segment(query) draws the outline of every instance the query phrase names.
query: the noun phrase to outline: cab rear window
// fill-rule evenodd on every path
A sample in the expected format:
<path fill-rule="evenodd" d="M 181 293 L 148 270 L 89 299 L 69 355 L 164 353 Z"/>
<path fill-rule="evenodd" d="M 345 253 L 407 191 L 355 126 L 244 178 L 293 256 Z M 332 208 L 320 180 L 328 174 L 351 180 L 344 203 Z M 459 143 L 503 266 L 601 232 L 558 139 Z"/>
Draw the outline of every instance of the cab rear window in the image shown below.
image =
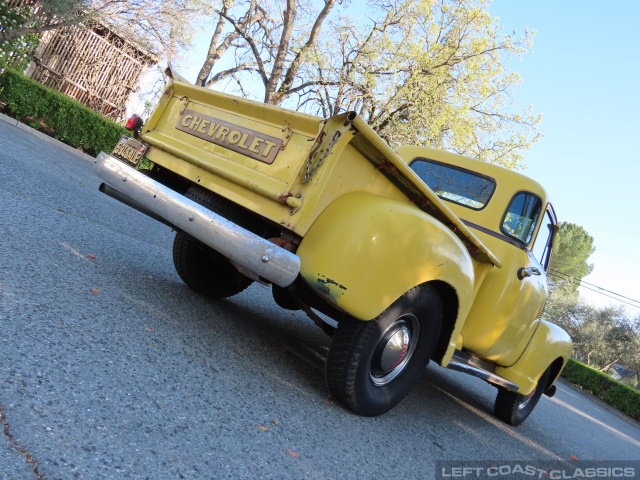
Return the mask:
<path fill-rule="evenodd" d="M 487 205 L 496 187 L 495 181 L 488 177 L 470 171 L 422 158 L 417 158 L 411 162 L 410 167 L 440 198 L 479 211 Z"/>

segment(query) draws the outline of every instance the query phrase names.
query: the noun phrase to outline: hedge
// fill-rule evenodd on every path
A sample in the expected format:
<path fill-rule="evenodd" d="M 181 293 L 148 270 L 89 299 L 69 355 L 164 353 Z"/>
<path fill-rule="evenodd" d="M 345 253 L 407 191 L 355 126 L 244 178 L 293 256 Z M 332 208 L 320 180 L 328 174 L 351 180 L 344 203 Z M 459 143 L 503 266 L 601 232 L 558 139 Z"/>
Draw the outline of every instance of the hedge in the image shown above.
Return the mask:
<path fill-rule="evenodd" d="M 572 359 L 571 358 L 562 373 L 562 377 L 574 384 L 579 386 L 590 393 L 604 401 L 613 407 L 635 419 L 640 421 L 640 391 L 629 386 L 614 379 L 608 375 Z"/>
<path fill-rule="evenodd" d="M 0 76 L 0 100 L 5 106 L 7 114 L 21 122 L 29 124 L 45 131 L 55 138 L 75 148 L 80 148 L 90 155 L 94 156 L 101 151 L 111 151 L 119 139 L 124 134 L 128 134 L 127 130 L 61 93 L 51 89 L 15 71 L 6 70 Z"/>

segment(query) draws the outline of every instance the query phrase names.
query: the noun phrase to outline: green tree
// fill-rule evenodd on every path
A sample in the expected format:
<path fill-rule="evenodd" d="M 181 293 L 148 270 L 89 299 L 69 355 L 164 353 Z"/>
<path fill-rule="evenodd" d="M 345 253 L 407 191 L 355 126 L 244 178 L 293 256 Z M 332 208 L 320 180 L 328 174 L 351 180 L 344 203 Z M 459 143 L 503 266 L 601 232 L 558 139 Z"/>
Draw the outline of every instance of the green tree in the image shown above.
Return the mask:
<path fill-rule="evenodd" d="M 594 252 L 593 239 L 581 226 L 567 222 L 562 222 L 555 237 L 549 268 L 550 293 L 544 308 L 543 316 L 567 330 L 574 342 L 574 352 L 587 363 L 590 359 L 589 352 L 597 350 L 599 345 L 598 328 L 593 328 L 598 324 L 589 320 L 598 316 L 598 309 L 580 301 L 579 294 L 577 290 L 581 279 L 592 271 L 593 265 L 587 263 L 589 256 Z M 588 334 L 593 331 L 593 335 Z"/>
<path fill-rule="evenodd" d="M 7 1 L 3 0 L 0 5 L 3 10 L 8 9 L 18 14 L 19 21 L 7 22 L 0 16 L 3 21 L 0 31 L 0 44 L 17 40 L 27 35 L 39 34 L 51 30 L 76 24 L 94 15 L 95 11 L 89 0 L 50 0 L 26 1 L 19 5 L 10 8 Z"/>
<path fill-rule="evenodd" d="M 594 314 L 595 308 L 585 303 L 580 301 L 577 294 L 559 294 L 554 288 L 545 305 L 543 313 L 543 317 L 560 326 L 568 332 L 574 343 L 574 353 L 582 358 L 582 352 L 580 348 L 581 342 L 582 327 L 586 323 L 588 318 Z"/>
<path fill-rule="evenodd" d="M 556 291 L 556 295 L 561 293 L 568 294 L 576 292 L 580 281 L 592 272 L 594 266 L 588 262 L 589 257 L 595 252 L 594 238 L 580 226 L 569 222 L 561 222 L 558 232 L 554 241 L 553 252 L 549 268 L 551 281 L 563 286 Z"/>
<path fill-rule="evenodd" d="M 624 309 L 620 307 L 611 307 L 599 308 L 588 304 L 571 295 L 552 295 L 545 307 L 543 316 L 565 329 L 571 336 L 574 346 L 574 356 L 584 363 L 608 373 L 611 366 L 616 363 L 636 372 L 636 388 L 640 388 L 640 316 L 630 319 Z"/>
<path fill-rule="evenodd" d="M 636 388 L 640 390 L 640 314 L 631 322 L 631 335 L 632 341 L 627 344 L 627 352 L 625 358 L 625 365 L 630 368 L 635 370 L 636 376 Z"/>
<path fill-rule="evenodd" d="M 545 306 L 544 316 L 565 329 L 571 335 L 574 345 L 574 355 L 583 362 L 595 368 L 606 370 L 614 363 L 620 363 L 634 369 L 638 367 L 638 348 L 640 340 L 640 326 L 637 321 L 631 321 L 627 318 L 625 310 L 620 307 L 611 307 L 599 308 L 569 296 L 551 296 L 554 300 Z"/>
<path fill-rule="evenodd" d="M 6 37 L 4 41 L 0 41 L 0 73 L 6 68 L 13 68 L 19 70 L 24 69 L 27 65 L 34 50 L 37 45 L 38 41 L 37 35 L 32 33 L 26 33 L 21 35 Z M 0 1 L 0 36 L 8 33 L 20 28 L 26 21 L 30 14 L 30 8 L 26 6 L 10 7 L 6 1 Z"/>
<path fill-rule="evenodd" d="M 366 17 L 355 19 L 344 16 L 332 22 L 330 34 L 325 35 L 305 73 L 310 86 L 300 95 L 300 105 L 326 116 L 353 109 L 393 146 L 410 143 L 449 150 L 512 168 L 521 167 L 524 152 L 541 137 L 536 128 L 541 117 L 532 114 L 530 108 L 522 110 L 512 103 L 511 93 L 520 83 L 519 76 L 505 67 L 508 60 L 520 57 L 531 48 L 533 33 L 525 31 L 521 37 L 514 32 L 503 34 L 497 19 L 488 14 L 490 0 L 372 0 L 367 2 Z"/>

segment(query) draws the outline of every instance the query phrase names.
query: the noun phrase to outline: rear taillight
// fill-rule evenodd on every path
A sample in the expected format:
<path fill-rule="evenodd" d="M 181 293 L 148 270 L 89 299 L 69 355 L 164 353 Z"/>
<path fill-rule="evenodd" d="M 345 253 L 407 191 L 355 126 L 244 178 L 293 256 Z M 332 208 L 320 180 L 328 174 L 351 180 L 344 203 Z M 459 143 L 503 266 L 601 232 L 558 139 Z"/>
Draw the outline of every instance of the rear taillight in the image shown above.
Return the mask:
<path fill-rule="evenodd" d="M 136 114 L 133 114 L 127 121 L 125 125 L 126 129 L 134 133 L 134 138 L 138 138 L 138 135 L 144 123 L 142 118 Z"/>

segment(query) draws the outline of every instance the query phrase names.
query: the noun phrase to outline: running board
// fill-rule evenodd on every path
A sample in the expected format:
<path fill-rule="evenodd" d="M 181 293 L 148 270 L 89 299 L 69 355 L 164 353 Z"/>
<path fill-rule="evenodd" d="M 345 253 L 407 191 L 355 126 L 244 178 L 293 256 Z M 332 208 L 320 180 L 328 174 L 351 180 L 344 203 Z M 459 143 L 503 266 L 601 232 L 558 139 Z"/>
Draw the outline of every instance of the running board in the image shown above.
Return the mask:
<path fill-rule="evenodd" d="M 447 366 L 447 368 L 465 373 L 474 376 L 494 385 L 501 387 L 509 391 L 518 392 L 518 385 L 500 376 L 495 373 L 495 365 L 489 362 L 485 361 L 466 352 L 456 350 L 451 360 Z"/>

